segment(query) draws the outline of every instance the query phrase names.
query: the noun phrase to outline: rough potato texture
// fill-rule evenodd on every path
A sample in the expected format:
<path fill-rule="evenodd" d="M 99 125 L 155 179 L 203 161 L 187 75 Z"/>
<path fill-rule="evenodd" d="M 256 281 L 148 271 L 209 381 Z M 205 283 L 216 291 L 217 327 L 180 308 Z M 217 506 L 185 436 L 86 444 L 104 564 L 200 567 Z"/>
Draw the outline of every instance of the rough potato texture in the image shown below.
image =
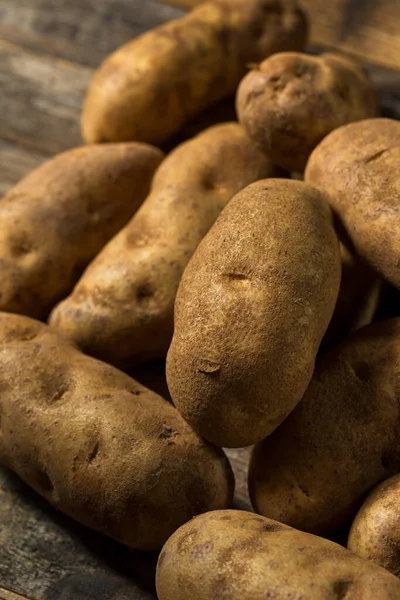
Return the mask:
<path fill-rule="evenodd" d="M 299 181 L 271 179 L 252 184 L 232 199 L 208 234 L 201 243 L 185 271 L 179 289 L 175 305 L 175 330 L 167 361 L 167 379 L 172 398 L 177 408 L 200 435 L 218 445 L 229 447 L 247 446 L 266 437 L 286 418 L 303 395 L 312 376 L 317 351 L 332 316 L 339 290 L 341 267 L 339 246 L 328 203 L 318 191 Z"/>
<path fill-rule="evenodd" d="M 349 537 L 348 548 L 353 552 L 363 558 L 368 559 L 380 565 L 399 577 L 400 573 L 400 475 L 396 475 L 382 483 L 371 492 L 361 508 L 352 526 Z"/>
<path fill-rule="evenodd" d="M 233 93 L 251 62 L 259 61 L 276 52 L 284 50 L 302 50 L 307 39 L 307 22 L 304 14 L 295 0 L 216 0 L 202 5 L 181 19 L 167 23 L 125 45 L 109 57 L 96 73 L 90 86 L 83 111 L 82 126 L 84 139 L 89 143 L 109 141 L 137 140 L 160 144 L 165 142 L 182 128 L 184 124 L 207 108 Z"/>
<path fill-rule="evenodd" d="M 398 600 L 400 596 L 400 582 L 392 575 L 383 569 L 359 558 L 337 544 L 296 530 L 277 522 L 248 512 L 223 510 L 211 512 L 200 516 L 183 526 L 168 540 L 159 557 L 156 580 L 158 600 L 384 600 Z"/>
<path fill-rule="evenodd" d="M 400 318 L 367 326 L 355 333 L 333 351 L 325 356 L 318 365 L 312 381 L 302 401 L 282 425 L 271 436 L 255 447 L 250 464 L 249 485 L 251 500 L 257 512 L 311 533 L 326 535 L 334 532 L 354 517 L 368 491 L 378 483 L 400 471 L 400 440 L 399 436 L 400 416 Z"/>
<path fill-rule="evenodd" d="M 329 196 L 331 204 L 338 215 L 358 254 L 374 269 L 382 276 L 399 289 L 400 285 L 399 257 L 400 253 L 400 203 L 400 177 L 398 171 L 400 156 L 400 122 L 389 119 L 370 119 L 342 127 L 328 135 L 311 155 L 306 171 L 306 180 L 325 192 Z"/>
<path fill-rule="evenodd" d="M 182 274 L 193 253 L 228 201 L 239 191 L 250 183 L 273 174 L 274 170 L 269 159 L 256 149 L 238 124 L 230 123 L 212 128 L 175 150 L 162 164 L 154 179 L 152 192 L 130 223 L 109 243 L 88 268 L 72 294 L 53 312 L 51 323 L 77 342 L 84 351 L 120 367 L 128 368 L 134 363 L 166 356 L 172 338 L 174 301 Z"/>
<path fill-rule="evenodd" d="M 352 332 L 371 323 L 375 315 L 382 296 L 383 281 L 357 256 L 341 243 L 340 248 L 342 260 L 342 277 L 338 300 L 335 309 L 331 322 L 325 335 L 320 350 L 324 352 L 341 342 Z"/>
<path fill-rule="evenodd" d="M 224 453 L 203 441 L 195 434 L 171 405 L 118 370 L 84 355 L 49 327 L 23 316 L 0 313 L 0 410 L 1 420 L 0 443 L 0 463 L 13 470 L 27 483 L 57 508 L 78 521 L 115 539 L 122 544 L 139 549 L 158 549 L 177 528 L 195 515 L 205 511 L 230 506 L 233 492 L 233 475 Z"/>
<path fill-rule="evenodd" d="M 133 143 L 116 145 L 84 147 L 64 153 L 46 163 L 28 175 L 5 196 L 0 205 L 0 310 L 23 314 L 40 319 L 45 319 L 54 305 L 70 293 L 84 269 L 110 238 L 114 236 L 136 211 L 148 193 L 153 175 L 164 155 L 157 149 L 143 144 Z"/>
<path fill-rule="evenodd" d="M 311 153 L 323 138 L 333 130 L 347 123 L 377 116 L 377 102 L 375 90 L 363 68 L 356 62 L 344 56 L 332 54 L 316 56 L 293 52 L 284 52 L 272 56 L 253 69 L 243 80 L 238 90 L 237 105 L 239 120 L 249 135 L 272 159 L 274 163 L 288 170 L 302 172 Z"/>

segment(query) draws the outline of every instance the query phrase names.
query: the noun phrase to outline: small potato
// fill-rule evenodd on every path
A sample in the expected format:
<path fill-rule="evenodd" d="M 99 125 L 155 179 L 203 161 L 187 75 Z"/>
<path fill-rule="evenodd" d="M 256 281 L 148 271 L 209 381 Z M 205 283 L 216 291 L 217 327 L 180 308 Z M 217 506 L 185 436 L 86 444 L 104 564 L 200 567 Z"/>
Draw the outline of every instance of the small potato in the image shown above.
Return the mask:
<path fill-rule="evenodd" d="M 308 163 L 305 176 L 308 183 L 317 187 L 326 193 L 334 210 L 342 223 L 356 251 L 363 260 L 394 286 L 400 289 L 400 271 L 399 267 L 400 245 L 400 177 L 398 171 L 400 156 L 400 121 L 388 119 L 370 119 L 342 127 L 328 135 L 314 151 Z"/>
<path fill-rule="evenodd" d="M 249 63 L 259 61 L 280 50 L 302 50 L 307 40 L 307 23 L 305 15 L 295 0 L 217 0 L 203 4 L 180 19 L 169 22 L 129 42 L 107 58 L 96 73 L 91 83 L 83 110 L 82 123 L 83 137 L 87 143 L 134 140 L 144 141 L 158 145 L 167 142 L 189 121 L 222 99 L 235 93 L 237 86 L 247 70 Z"/>
<path fill-rule="evenodd" d="M 184 417 L 202 437 L 220 446 L 231 447 L 247 446 L 268 436 L 292 411 L 304 393 L 312 376 L 317 351 L 332 316 L 339 290 L 341 267 L 339 247 L 328 202 L 316 190 L 299 181 L 272 179 L 252 184 L 232 199 L 208 234 L 201 243 L 185 271 L 179 289 L 175 305 L 175 333 L 167 358 L 167 380 L 173 402 Z"/>
<path fill-rule="evenodd" d="M 371 323 L 377 311 L 382 292 L 382 280 L 357 256 L 341 243 L 340 247 L 342 260 L 342 277 L 338 300 L 335 309 L 331 322 L 325 335 L 320 349 L 324 352 L 342 341 L 352 332 Z"/>
<path fill-rule="evenodd" d="M 302 172 L 312 151 L 327 134 L 344 124 L 377 116 L 377 102 L 375 90 L 363 68 L 356 62 L 342 55 L 326 54 L 315 56 L 293 52 L 282 52 L 272 56 L 253 69 L 244 79 L 239 87 L 237 98 L 237 108 L 239 120 L 249 135 L 272 159 L 275 164 L 287 170 Z"/>
<path fill-rule="evenodd" d="M 136 211 L 148 193 L 153 175 L 163 157 L 163 153 L 157 149 L 143 144 L 126 144 L 78 148 L 59 155 L 30 173 L 7 194 L 0 204 L 0 310 L 23 314 L 40 319 L 45 319 L 54 305 L 69 294 L 84 269 L 110 238 L 114 236 Z"/>
<path fill-rule="evenodd" d="M 281 426 L 271 436 L 255 447 L 251 460 L 249 474 L 249 492 L 254 507 L 257 512 L 308 532 L 321 535 L 329 535 L 352 520 L 369 490 L 383 480 L 400 472 L 400 438 L 398 434 L 400 425 L 400 318 L 370 325 L 358 331 L 321 360 L 308 389 L 301 402 Z"/>
<path fill-rule="evenodd" d="M 380 565 L 400 578 L 400 475 L 396 475 L 382 483 L 371 492 L 358 513 L 351 529 L 348 542 L 348 548 L 353 552 L 363 558 L 368 559 Z"/>
<path fill-rule="evenodd" d="M 392 575 L 383 569 L 359 558 L 337 544 L 296 530 L 277 522 L 248 512 L 223 510 L 207 513 L 196 518 L 179 529 L 166 543 L 159 557 L 156 579 L 158 600 L 374 600 L 398 600 L 400 596 L 400 582 Z"/>
<path fill-rule="evenodd" d="M 238 123 L 229 123 L 208 129 L 197 137 L 179 147 L 167 157 L 155 176 L 151 193 L 133 219 L 104 249 L 91 264 L 70 296 L 53 311 L 50 323 L 76 342 L 85 352 L 127 370 L 135 363 L 161 358 L 165 358 L 172 338 L 174 302 L 182 273 L 198 245 L 215 221 L 222 210 L 235 194 L 250 183 L 274 174 L 274 169 L 269 159 L 254 147 Z"/>
<path fill-rule="evenodd" d="M 0 377 L 1 385 L 0 408 L 1 422 L 0 445 L 0 463 L 16 472 L 24 481 L 61 511 L 80 522 L 132 548 L 148 550 L 158 549 L 179 526 L 201 512 L 231 506 L 233 490 L 233 478 L 230 466 L 223 452 L 200 439 L 185 422 L 173 406 L 126 375 L 112 367 L 84 355 L 49 327 L 23 316 L 0 313 Z"/>

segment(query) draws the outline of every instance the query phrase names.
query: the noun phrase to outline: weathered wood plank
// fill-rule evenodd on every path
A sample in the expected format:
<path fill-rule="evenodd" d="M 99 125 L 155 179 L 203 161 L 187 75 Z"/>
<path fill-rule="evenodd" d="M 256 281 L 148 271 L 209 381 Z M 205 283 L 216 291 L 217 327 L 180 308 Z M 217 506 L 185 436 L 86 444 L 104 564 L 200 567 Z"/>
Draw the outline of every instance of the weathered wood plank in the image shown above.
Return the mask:
<path fill-rule="evenodd" d="M 333 2 L 327 2 L 323 0 L 300 0 L 309 13 L 311 22 L 311 38 L 314 43 L 332 47 L 354 54 L 365 61 L 400 70 L 400 2 L 396 0 L 337 0 Z"/>
<path fill-rule="evenodd" d="M 0 138 L 31 149 L 36 152 L 49 153 L 56 153 L 80 144 L 81 140 L 79 122 L 82 102 L 92 72 L 89 68 L 54 58 L 25 51 L 17 45 L 0 40 L 0 123 Z"/>
<path fill-rule="evenodd" d="M 22 147 L 7 141 L 0 140 L 0 198 L 2 198 L 7 191 L 30 171 L 37 167 L 48 157 L 40 153 L 31 150 L 27 150 Z"/>
<path fill-rule="evenodd" d="M 95 67 L 100 63 L 103 58 L 117 47 L 146 30 L 170 19 L 179 17 L 183 13 L 176 8 L 150 0 L 48 0 L 44 2 L 21 0 L 0 0 L 0 37 L 33 50 Z"/>

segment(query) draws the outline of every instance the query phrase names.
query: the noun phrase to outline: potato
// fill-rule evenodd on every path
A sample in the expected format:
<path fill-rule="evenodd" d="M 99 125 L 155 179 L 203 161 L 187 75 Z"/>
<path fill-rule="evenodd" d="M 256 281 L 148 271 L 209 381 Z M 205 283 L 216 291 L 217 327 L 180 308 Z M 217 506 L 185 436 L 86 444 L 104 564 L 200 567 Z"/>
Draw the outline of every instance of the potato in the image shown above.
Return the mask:
<path fill-rule="evenodd" d="M 89 267 L 71 295 L 51 315 L 51 324 L 76 341 L 85 352 L 128 370 L 135 363 L 165 357 L 172 338 L 174 301 L 182 273 L 197 246 L 214 222 L 223 208 L 234 195 L 250 182 L 275 174 L 270 160 L 256 149 L 237 123 L 229 123 L 209 129 L 191 141 L 181 146 L 168 156 L 155 176 L 151 193 L 139 211 L 127 226 L 104 249 Z"/>
<path fill-rule="evenodd" d="M 12 189 L 0 203 L 0 253 L 1 259 L 0 310 L 24 314 L 40 319 L 45 319 L 54 305 L 70 293 L 84 269 L 104 245 L 132 216 L 148 193 L 153 175 L 163 157 L 162 151 L 146 145 L 134 143 L 127 144 L 78 148 L 59 155 L 33 171 Z"/>
<path fill-rule="evenodd" d="M 156 580 L 158 600 L 345 600 L 397 600 L 400 596 L 400 582 L 385 570 L 357 557 L 342 547 L 332 542 L 295 530 L 280 523 L 248 512 L 223 510 L 207 513 L 196 518 L 182 527 L 168 540 L 159 557 Z"/>
<path fill-rule="evenodd" d="M 375 485 L 400 471 L 400 440 L 398 433 L 400 422 L 400 318 L 370 325 L 354 333 L 344 342 L 324 357 L 318 365 L 312 381 L 301 402 L 281 426 L 268 438 L 256 446 L 252 455 L 249 472 L 249 491 L 254 508 L 259 513 L 305 531 L 321 535 L 329 535 L 353 519 L 366 494 Z"/>
<path fill-rule="evenodd" d="M 396 475 L 382 483 L 371 492 L 358 513 L 351 529 L 348 542 L 348 548 L 353 552 L 363 558 L 368 559 L 380 565 L 399 577 L 400 573 L 400 475 Z"/>
<path fill-rule="evenodd" d="M 200 512 L 229 506 L 232 500 L 233 476 L 224 453 L 201 440 L 182 419 L 177 410 L 164 400 L 118 370 L 84 355 L 49 327 L 24 316 L 0 313 L 0 379 L 2 392 L 0 398 L 1 429 L 0 438 L 0 463 L 13 470 L 28 484 L 61 511 L 85 525 L 110 536 L 119 542 L 133 548 L 149 550 L 158 549 L 179 526 Z"/>
<path fill-rule="evenodd" d="M 400 122 L 389 119 L 370 119 L 339 128 L 324 139 L 311 155 L 306 171 L 306 180 L 326 193 L 329 197 L 332 205 L 360 257 L 399 290 L 400 284 L 399 256 L 400 252 L 400 215 L 399 211 L 400 183 L 398 168 L 400 157 Z"/>
<path fill-rule="evenodd" d="M 378 308 L 382 292 L 382 280 L 357 256 L 341 242 L 340 246 L 342 261 L 342 277 L 338 300 L 335 309 L 332 319 L 322 343 L 321 350 L 325 352 L 342 341 L 352 332 L 372 322 Z"/>
<path fill-rule="evenodd" d="M 282 52 L 272 56 L 253 69 L 243 80 L 239 87 L 237 98 L 237 108 L 239 120 L 249 135 L 272 159 L 275 164 L 287 170 L 302 172 L 312 151 L 327 134 L 344 124 L 377 116 L 377 99 L 373 86 L 361 65 L 349 58 L 341 55 L 327 54 L 316 56 L 293 52 Z"/>
<path fill-rule="evenodd" d="M 295 0 L 216 0 L 202 5 L 182 18 L 165 24 L 126 44 L 104 61 L 92 80 L 84 106 L 82 121 L 83 136 L 87 143 L 114 141 L 137 140 L 160 144 L 165 143 L 189 121 L 220 100 L 234 93 L 250 62 L 259 61 L 280 50 L 302 50 L 308 37 L 306 17 Z"/>
<path fill-rule="evenodd" d="M 258 182 L 248 187 L 232 199 L 208 234 L 201 243 L 185 271 L 179 289 L 175 305 L 175 333 L 167 358 L 167 380 L 173 402 L 184 417 L 202 437 L 220 446 L 231 447 L 247 446 L 269 435 L 291 412 L 303 395 L 312 376 L 317 351 L 331 318 L 338 295 L 341 269 L 339 246 L 328 203 L 318 191 L 299 181 L 273 179 Z"/>

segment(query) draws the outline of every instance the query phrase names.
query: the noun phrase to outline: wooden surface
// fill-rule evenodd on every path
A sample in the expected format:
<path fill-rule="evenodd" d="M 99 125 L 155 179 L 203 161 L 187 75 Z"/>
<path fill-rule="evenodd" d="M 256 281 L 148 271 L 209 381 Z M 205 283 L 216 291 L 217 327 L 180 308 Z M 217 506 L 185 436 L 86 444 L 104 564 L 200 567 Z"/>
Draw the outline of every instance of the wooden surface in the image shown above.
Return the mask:
<path fill-rule="evenodd" d="M 309 14 L 312 25 L 311 30 L 311 41 L 315 45 L 338 49 L 355 55 L 364 60 L 370 61 L 387 67 L 400 70 L 400 0 L 299 0 Z M 161 0 L 166 3 L 188 9 L 198 6 L 203 0 Z"/>
<path fill-rule="evenodd" d="M 179 9 L 150 0 L 0 0 L 0 195 L 4 193 L 24 175 L 52 154 L 80 144 L 79 123 L 80 109 L 84 93 L 93 69 L 107 53 L 133 36 L 168 19 L 180 16 L 183 12 Z M 55 511 L 10 473 L 0 469 L 0 600 L 139 600 L 154 600 L 154 571 L 156 558 L 155 554 L 133 553 L 78 525 Z M 388 71 L 373 68 L 373 75 L 380 92 L 381 103 L 387 116 L 400 116 L 400 77 Z M 248 450 L 229 451 L 237 482 L 235 506 L 250 510 L 246 482 Z M 155 370 L 151 366 L 134 373 L 145 385 L 167 395 L 162 364 Z"/>

